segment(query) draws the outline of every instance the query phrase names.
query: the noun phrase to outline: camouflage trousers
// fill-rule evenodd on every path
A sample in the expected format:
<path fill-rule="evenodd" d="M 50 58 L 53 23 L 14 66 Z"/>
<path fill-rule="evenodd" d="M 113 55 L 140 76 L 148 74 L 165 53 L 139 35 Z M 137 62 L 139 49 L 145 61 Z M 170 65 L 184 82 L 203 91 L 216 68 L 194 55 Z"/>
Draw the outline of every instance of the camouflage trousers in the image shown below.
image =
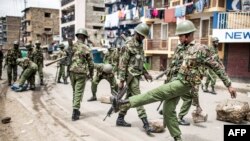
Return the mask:
<path fill-rule="evenodd" d="M 115 77 L 102 78 L 102 76 L 95 76 L 92 82 L 91 87 L 92 93 L 94 97 L 96 97 L 97 87 L 99 83 L 102 79 L 105 79 L 109 82 L 110 86 L 112 92 L 113 90 L 117 92 L 118 90 L 118 85 L 117 85 Z"/>
<path fill-rule="evenodd" d="M 210 82 L 211 87 L 214 87 L 216 83 L 216 81 L 217 75 L 211 70 L 210 69 L 207 73 L 207 78 L 205 84 L 206 87 L 210 86 L 209 85 Z"/>
<path fill-rule="evenodd" d="M 43 80 L 43 64 L 37 64 L 38 66 L 38 73 L 41 80 Z"/>
<path fill-rule="evenodd" d="M 22 87 L 27 79 L 28 83 L 30 83 L 30 86 L 35 86 L 35 75 L 37 71 L 37 69 L 28 68 L 24 70 L 23 71 L 21 75 L 19 80 L 17 81 L 19 81 L 19 85 L 22 85 Z"/>
<path fill-rule="evenodd" d="M 140 87 L 140 77 L 133 77 L 133 78 L 129 84 L 128 87 L 127 93 L 125 99 L 127 99 L 132 96 L 139 95 L 141 94 Z M 141 104 L 140 106 L 136 106 L 136 108 L 139 118 L 143 118 L 147 117 L 146 112 L 143 106 Z M 124 107 L 126 108 L 123 108 L 121 109 L 119 114 L 124 115 L 126 115 L 128 108 Z"/>
<path fill-rule="evenodd" d="M 176 114 L 176 107 L 181 96 L 186 95 L 184 94 L 190 93 L 191 87 L 188 85 L 183 83 L 179 80 L 174 80 L 170 82 L 162 85 L 154 89 L 149 91 L 144 94 L 135 95 L 131 97 L 129 97 L 129 104 L 124 104 L 126 105 L 121 106 L 121 109 L 126 108 L 131 108 L 140 106 L 148 104 L 155 102 L 164 100 L 163 108 L 164 126 L 167 127 L 172 137 L 176 137 L 181 135 L 181 133 L 178 122 Z"/>
<path fill-rule="evenodd" d="M 183 101 L 183 103 L 181 107 L 180 111 L 178 115 L 178 116 L 181 120 L 185 115 L 187 115 L 191 106 L 191 105 L 196 106 L 200 105 L 199 104 L 199 98 L 198 94 L 199 90 L 199 85 L 197 86 L 192 90 L 191 91 L 190 93 L 186 93 L 185 95 L 181 96 L 181 98 Z"/>
<path fill-rule="evenodd" d="M 80 109 L 81 101 L 82 101 L 83 93 L 84 91 L 87 78 L 87 75 L 85 74 L 73 73 L 75 72 L 70 72 L 71 86 L 72 84 L 73 94 L 73 109 Z"/>
<path fill-rule="evenodd" d="M 58 79 L 59 81 L 61 78 L 61 76 L 64 80 L 65 78 L 65 65 L 61 64 L 60 65 Z"/>
<path fill-rule="evenodd" d="M 14 83 L 17 79 L 17 65 L 7 65 L 7 69 L 8 83 L 11 84 L 12 83 L 12 79 Z"/>

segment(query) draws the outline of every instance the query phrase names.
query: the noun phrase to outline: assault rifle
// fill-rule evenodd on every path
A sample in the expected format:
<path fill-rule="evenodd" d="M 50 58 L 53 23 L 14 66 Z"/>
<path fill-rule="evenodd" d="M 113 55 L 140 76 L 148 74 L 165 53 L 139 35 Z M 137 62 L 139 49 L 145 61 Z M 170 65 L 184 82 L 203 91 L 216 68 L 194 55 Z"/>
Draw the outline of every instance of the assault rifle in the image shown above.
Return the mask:
<path fill-rule="evenodd" d="M 157 76 L 156 76 L 155 80 L 157 80 L 162 77 L 164 76 L 162 75 L 164 75 L 168 72 L 167 68 L 166 70 L 162 72 L 162 73 Z"/>
<path fill-rule="evenodd" d="M 127 91 L 128 87 L 128 86 L 133 78 L 133 77 L 130 73 L 129 76 L 125 86 L 124 85 L 123 89 L 121 89 L 117 94 L 117 92 L 113 90 L 112 92 L 112 96 L 113 94 L 115 98 L 116 96 L 118 100 L 122 99 L 122 98 Z M 108 116 L 109 117 L 110 117 L 114 109 L 112 105 L 111 106 L 109 110 L 108 110 L 107 114 L 103 120 L 104 122 Z"/>
<path fill-rule="evenodd" d="M 49 63 L 45 64 L 45 66 L 48 66 L 57 62 L 61 60 L 66 58 L 67 56 L 60 58 Z"/>

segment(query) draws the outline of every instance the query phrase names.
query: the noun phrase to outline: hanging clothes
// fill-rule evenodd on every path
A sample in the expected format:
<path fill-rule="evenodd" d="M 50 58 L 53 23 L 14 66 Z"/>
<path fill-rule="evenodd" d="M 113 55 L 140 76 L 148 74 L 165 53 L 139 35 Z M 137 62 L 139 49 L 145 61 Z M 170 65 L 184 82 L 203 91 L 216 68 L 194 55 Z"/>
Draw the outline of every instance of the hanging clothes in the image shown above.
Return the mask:
<path fill-rule="evenodd" d="M 164 19 L 165 11 L 166 10 L 158 10 L 159 13 L 158 16 L 159 19 Z"/>
<path fill-rule="evenodd" d="M 152 11 L 152 18 L 156 18 L 158 15 L 159 14 L 157 9 L 155 7 Z"/>
<path fill-rule="evenodd" d="M 146 11 L 146 18 L 152 18 L 151 15 L 151 11 L 152 10 L 148 9 Z"/>
<path fill-rule="evenodd" d="M 170 8 L 172 9 L 165 9 L 165 17 L 164 15 L 165 19 L 164 17 L 164 22 L 171 23 L 172 22 L 176 22 L 175 13 L 175 8 Z"/>
<path fill-rule="evenodd" d="M 201 11 L 202 13 L 204 8 L 205 2 L 204 0 L 198 0 L 195 4 L 196 11 L 200 13 Z"/>
<path fill-rule="evenodd" d="M 106 15 L 106 17 L 104 25 L 105 28 L 110 28 L 111 27 L 110 18 L 111 13 L 110 15 Z"/>
<path fill-rule="evenodd" d="M 188 14 L 192 14 L 195 8 L 195 4 L 194 6 L 193 2 L 188 3 L 184 4 L 186 5 L 186 16 Z"/>
<path fill-rule="evenodd" d="M 186 6 L 184 5 L 182 6 L 177 6 L 175 10 L 175 17 L 181 17 L 186 15 Z"/>

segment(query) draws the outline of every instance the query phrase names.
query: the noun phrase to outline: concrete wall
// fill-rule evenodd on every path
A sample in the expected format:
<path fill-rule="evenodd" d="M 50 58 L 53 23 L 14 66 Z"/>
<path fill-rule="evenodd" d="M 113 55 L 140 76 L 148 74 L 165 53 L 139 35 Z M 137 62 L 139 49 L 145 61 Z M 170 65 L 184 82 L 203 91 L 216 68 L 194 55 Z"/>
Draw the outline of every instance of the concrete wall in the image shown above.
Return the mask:
<path fill-rule="evenodd" d="M 7 42 L 4 46 L 5 49 L 8 49 L 13 47 L 13 42 L 17 40 L 18 42 L 21 32 L 20 34 L 21 21 L 21 17 L 6 16 L 7 34 Z"/>
<path fill-rule="evenodd" d="M 152 70 L 159 71 L 160 69 L 160 56 L 156 55 L 155 55 L 151 57 L 152 61 L 150 62 L 152 62 L 151 67 Z"/>
<path fill-rule="evenodd" d="M 30 8 L 27 10 L 26 17 L 29 18 L 30 16 L 30 23 L 31 29 L 30 38 L 29 35 L 25 41 L 28 42 L 31 40 L 34 42 L 36 40 L 40 40 L 42 45 L 48 44 L 52 42 L 53 40 L 53 35 L 58 35 L 59 33 L 59 10 L 57 9 L 38 8 L 37 8 Z M 49 13 L 52 15 L 49 17 L 45 17 L 45 13 Z M 52 30 L 50 31 L 45 31 L 45 28 L 49 28 Z"/>

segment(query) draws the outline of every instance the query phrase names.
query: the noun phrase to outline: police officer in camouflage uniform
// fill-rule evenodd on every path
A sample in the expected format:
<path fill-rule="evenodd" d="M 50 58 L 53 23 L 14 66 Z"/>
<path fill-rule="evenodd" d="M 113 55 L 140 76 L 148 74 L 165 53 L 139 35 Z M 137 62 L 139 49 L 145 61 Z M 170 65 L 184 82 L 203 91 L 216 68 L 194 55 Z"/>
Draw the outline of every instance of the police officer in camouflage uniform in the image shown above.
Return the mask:
<path fill-rule="evenodd" d="M 66 61 L 67 69 L 67 73 L 65 79 L 66 83 L 68 83 L 67 80 L 70 75 L 70 65 L 72 60 L 73 52 L 72 47 L 73 49 L 73 43 L 72 38 L 68 38 L 68 48 L 66 50 L 66 54 L 67 56 Z"/>
<path fill-rule="evenodd" d="M 205 89 L 202 91 L 206 92 L 210 92 L 208 90 L 209 82 L 210 84 L 212 89 L 211 93 L 214 94 L 216 94 L 214 87 L 216 83 L 217 76 L 216 75 L 212 70 L 208 68 L 206 72 L 207 74 L 207 78 L 205 84 Z M 217 37 L 213 37 L 212 39 L 212 43 L 213 47 L 212 45 L 211 50 L 215 55 L 215 59 L 219 60 L 218 49 L 219 39 Z"/>
<path fill-rule="evenodd" d="M 43 52 L 40 46 L 41 44 L 39 40 L 38 39 L 35 43 L 36 48 L 33 53 L 34 55 L 34 63 L 36 63 L 38 67 L 38 71 L 40 79 L 40 85 L 43 85 L 44 84 L 43 77 L 43 71 L 44 61 Z"/>
<path fill-rule="evenodd" d="M 235 89 L 231 85 L 231 81 L 224 69 L 224 67 L 220 61 L 214 59 L 214 53 L 210 51 L 210 50 L 207 46 L 194 42 L 194 32 L 180 34 L 176 33 L 179 37 L 180 42 L 187 47 L 183 55 L 183 62 L 180 68 L 176 77 L 172 79 L 169 83 L 164 84 L 144 94 L 137 95 L 133 96 L 126 100 L 118 100 L 115 96 L 111 101 L 114 108 L 116 112 L 120 109 L 132 107 L 136 107 L 155 102 L 162 100 L 164 100 L 163 110 L 164 122 L 164 126 L 167 126 L 170 133 L 173 138 L 177 141 L 182 141 L 181 136 L 181 132 L 179 128 L 178 122 L 175 109 L 180 97 L 190 93 L 191 90 L 201 83 L 203 72 L 200 72 L 201 67 L 205 66 L 211 68 L 219 77 L 223 81 L 224 85 L 228 88 L 230 95 L 231 93 L 231 98 L 236 98 L 236 93 Z M 179 23 L 176 28 L 176 31 L 180 31 L 188 30 L 184 27 L 186 27 L 194 24 L 191 21 L 187 20 Z"/>
<path fill-rule="evenodd" d="M 27 58 L 28 58 L 32 61 L 34 61 L 34 51 L 32 47 L 32 44 L 28 43 L 26 44 L 25 45 L 25 46 L 27 50 Z"/>
<path fill-rule="evenodd" d="M 62 76 L 64 83 L 65 84 L 67 84 L 65 73 L 66 58 L 61 60 L 60 59 L 59 66 L 59 73 L 57 83 L 62 83 L 60 80 Z M 64 44 L 60 44 L 59 46 L 60 50 L 58 54 L 58 56 L 59 58 L 66 57 L 66 51 L 64 49 L 65 45 L 64 47 Z"/>
<path fill-rule="evenodd" d="M 9 86 L 11 86 L 12 80 L 13 78 L 14 83 L 17 79 L 17 62 L 16 64 L 17 59 L 22 57 L 21 51 L 19 49 L 19 45 L 18 41 L 14 41 L 13 45 L 14 43 L 14 45 L 13 49 L 11 49 L 7 51 L 7 55 L 5 61 L 5 65 L 7 65 L 7 69 L 8 81 Z M 12 78 L 12 74 L 13 72 L 13 76 Z"/>
<path fill-rule="evenodd" d="M 149 28 L 147 24 L 143 23 L 141 23 L 135 27 L 135 33 L 133 37 L 129 40 L 126 43 L 125 50 L 121 58 L 120 71 L 120 80 L 119 87 L 120 89 L 124 87 L 124 82 L 129 83 L 127 84 L 128 88 L 127 95 L 126 94 L 126 99 L 134 95 L 138 95 L 141 93 L 140 90 L 140 81 L 141 75 L 144 75 L 146 79 L 148 79 L 152 80 L 152 77 L 151 77 L 143 66 L 145 60 L 143 46 L 143 42 L 144 38 L 148 36 L 149 32 Z M 147 133 L 149 134 L 152 130 L 149 125 L 147 118 L 146 112 L 143 106 L 138 106 L 137 109 L 138 115 L 141 119 L 144 125 L 143 126 Z M 124 119 L 128 109 L 122 109 L 119 114 L 116 123 L 117 126 L 131 127 L 131 124 L 126 122 Z M 132 78 L 130 82 L 125 82 L 128 81 L 130 77 L 131 78 L 132 76 Z"/>
<path fill-rule="evenodd" d="M 24 85 L 25 81 L 27 80 L 31 87 L 29 88 L 32 90 L 36 89 L 35 88 L 35 75 L 38 69 L 38 68 L 37 64 L 36 64 L 28 58 L 26 56 L 25 58 L 21 58 L 17 59 L 17 64 L 23 68 L 23 70 L 21 74 L 19 81 L 18 79 L 19 88 L 15 91 L 20 92 L 25 90 Z"/>
<path fill-rule="evenodd" d="M 186 95 L 181 96 L 181 98 L 183 101 L 183 102 L 182 106 L 178 115 L 178 121 L 180 125 L 190 125 L 190 123 L 189 122 L 184 120 L 184 116 L 187 115 L 188 112 L 192 104 L 197 108 L 196 112 L 201 112 L 202 110 L 200 106 L 198 97 L 199 85 L 198 85 L 194 87 L 191 92 L 186 94 Z M 188 47 L 187 45 L 186 47 L 186 41 L 184 38 L 178 46 L 177 46 L 173 57 L 171 63 L 168 68 L 168 73 L 166 74 L 167 80 L 165 80 L 165 84 L 166 83 L 170 82 L 173 78 L 176 78 L 179 70 L 183 62 L 184 57 L 183 59 L 184 54 Z M 183 34 L 187 36 L 186 40 L 187 39 L 189 35 L 189 33 L 196 31 L 196 29 L 193 24 L 187 21 L 186 22 L 188 23 L 184 24 L 183 23 L 184 27 L 177 28 L 176 33 L 176 35 L 183 35 Z M 193 42 L 189 44 L 195 44 L 194 40 Z M 162 110 L 161 109 L 160 114 L 163 114 Z M 201 70 L 199 71 L 203 71 L 203 72 L 205 71 Z"/>
<path fill-rule="evenodd" d="M 113 53 L 115 49 L 112 47 L 108 47 L 108 52 L 105 53 L 104 58 L 104 63 L 111 64 L 113 64 Z"/>
<path fill-rule="evenodd" d="M 115 77 L 113 71 L 112 73 L 113 68 L 111 64 L 95 64 L 94 67 L 97 71 L 96 75 L 92 81 L 91 90 L 92 90 L 92 94 L 93 96 L 89 99 L 87 100 L 90 101 L 96 101 L 97 99 L 96 97 L 97 87 L 99 83 L 102 79 L 106 79 L 110 84 L 111 88 L 111 91 L 116 91 L 116 93 L 118 89 L 118 85 L 117 85 Z"/>
<path fill-rule="evenodd" d="M 73 90 L 73 108 L 72 121 L 79 120 L 80 113 L 79 108 L 80 110 L 80 106 L 82 99 L 84 90 L 87 78 L 89 77 L 91 78 L 93 77 L 93 73 L 94 65 L 92 58 L 91 51 L 88 46 L 84 44 L 88 36 L 88 34 L 86 30 L 82 28 L 81 28 L 76 31 L 77 42 L 74 44 L 73 49 L 73 54 L 72 61 L 70 67 L 70 74 L 71 82 Z"/>

